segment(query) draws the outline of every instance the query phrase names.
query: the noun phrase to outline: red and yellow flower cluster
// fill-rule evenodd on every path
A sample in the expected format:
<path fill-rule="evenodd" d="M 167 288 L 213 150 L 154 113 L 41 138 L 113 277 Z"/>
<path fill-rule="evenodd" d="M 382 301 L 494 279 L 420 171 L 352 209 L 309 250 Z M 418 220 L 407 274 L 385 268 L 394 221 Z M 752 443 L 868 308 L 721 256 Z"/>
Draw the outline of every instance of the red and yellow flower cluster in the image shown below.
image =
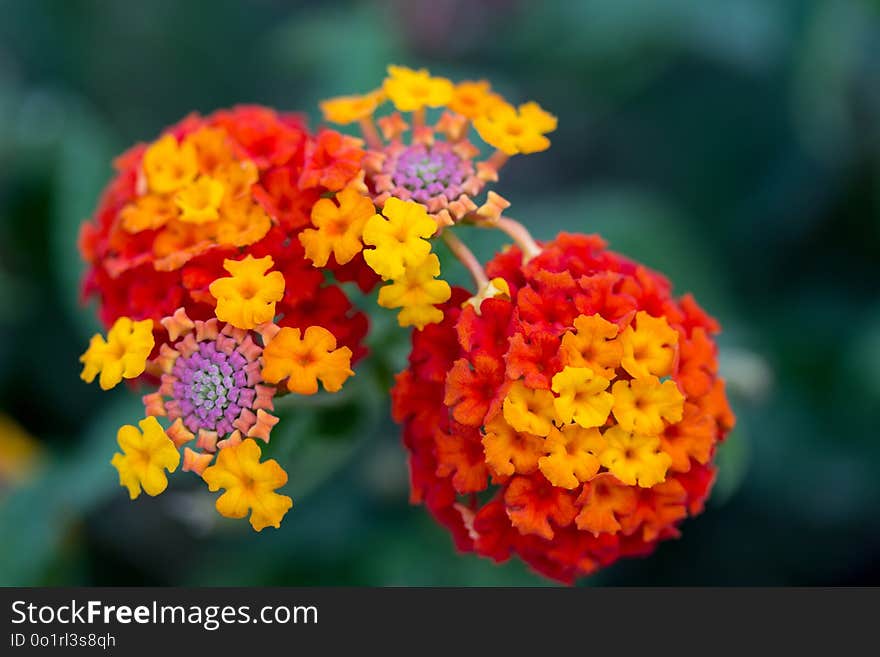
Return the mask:
<path fill-rule="evenodd" d="M 364 154 L 358 141 L 327 130 L 313 137 L 298 116 L 278 113 L 259 106 L 243 106 L 202 117 L 192 115 L 167 130 L 152 144 L 136 146 L 116 160 L 117 174 L 103 194 L 93 220 L 82 225 L 79 248 L 89 267 L 84 284 L 84 296 L 98 299 L 100 320 L 109 328 L 119 317 L 153 321 L 157 343 L 166 340 L 160 320 L 182 306 L 195 320 L 213 318 L 214 300 L 208 286 L 224 274 L 224 261 L 249 254 L 259 258 L 270 256 L 277 271 L 296 285 L 288 285 L 277 307 L 281 325 L 304 328 L 314 323 L 326 327 L 359 358 L 365 353 L 361 342 L 367 331 L 367 317 L 356 311 L 340 286 L 325 283 L 325 276 L 306 260 L 298 235 L 311 224 L 312 209 L 322 196 L 344 189 L 358 174 Z M 325 263 L 339 281 L 355 281 L 368 292 L 379 279 L 359 256 L 344 263 Z"/>
<path fill-rule="evenodd" d="M 624 556 L 650 553 L 659 541 L 678 535 L 678 523 L 701 510 L 714 478 L 713 455 L 734 422 L 717 369 L 716 348 L 711 336 L 719 327 L 689 296 L 673 299 L 668 282 L 658 274 L 607 250 L 600 238 L 562 234 L 524 264 L 521 250 L 512 247 L 487 264 L 486 274 L 502 281 L 508 293 L 468 302 L 467 293 L 455 289 L 441 323 L 414 334 L 408 369 L 398 375 L 393 394 L 393 414 L 404 426 L 404 441 L 410 452 L 412 500 L 423 503 L 451 531 L 458 547 L 501 561 L 515 553 L 543 574 L 568 583 Z"/>
<path fill-rule="evenodd" d="M 257 532 L 268 526 L 278 527 L 293 501 L 275 491 L 287 482 L 287 474 L 275 460 L 260 462 L 261 450 L 256 440 L 267 443 L 278 418 L 273 414 L 275 397 L 289 392 L 307 395 L 317 393 L 319 380 L 328 392 L 337 392 L 351 374 L 352 350 L 338 345 L 334 334 L 320 326 L 310 326 L 303 332 L 299 328 L 281 327 L 273 321 L 285 290 L 285 279 L 279 271 L 266 272 L 274 263 L 269 255 L 258 260 L 249 255 L 242 260 L 226 260 L 224 266 L 231 276 L 217 279 L 208 288 L 216 299 L 215 316 L 207 320 L 192 319 L 183 306 L 160 321 L 166 340 L 152 359 L 155 332 L 152 319 L 133 321 L 125 316 L 116 321 L 106 337 L 96 334 L 80 360 L 83 364 L 82 379 L 89 383 L 98 378 L 101 389 L 110 389 L 125 379 L 135 379 L 147 372 L 160 380 L 156 391 L 143 396 L 145 418 L 139 422 L 140 429 L 128 424 L 119 429 L 117 439 L 121 450 L 111 461 L 133 500 L 143 491 L 152 496 L 162 493 L 169 483 L 165 471 L 174 472 L 182 461 L 182 469 L 200 474 L 211 491 L 226 489 L 215 503 L 219 514 L 236 519 L 250 515 L 250 523 Z"/>
<path fill-rule="evenodd" d="M 364 154 L 358 141 L 328 130 L 312 136 L 298 117 L 250 105 L 204 117 L 190 116 L 149 145 L 137 146 L 117 160 L 118 174 L 103 195 L 94 219 L 83 226 L 79 247 L 89 266 L 84 286 L 86 297 L 98 297 L 101 319 L 110 329 L 106 338 L 96 334 L 82 357 L 82 378 L 109 390 L 124 379 L 139 379 L 156 390 L 144 395 L 145 415 L 138 428 L 127 424 L 117 433 L 120 449 L 112 461 L 131 496 L 160 494 L 168 486 L 165 471 L 186 470 L 200 474 L 212 491 L 225 489 L 216 506 L 224 517 L 249 517 L 255 530 L 278 525 L 293 501 L 275 492 L 288 478 L 275 460 L 261 462 L 258 441 L 267 442 L 278 419 L 273 413 L 276 395 L 316 393 L 319 380 L 328 392 L 337 392 L 352 373 L 351 364 L 365 353 L 366 316 L 355 309 L 338 283 L 352 281 L 368 292 L 379 279 L 358 253 L 341 260 L 326 259 L 318 269 L 306 257 L 300 237 L 313 223 L 313 210 L 325 195 L 344 192 L 357 176 Z M 329 282 L 322 269 L 329 270 L 335 282 Z"/>

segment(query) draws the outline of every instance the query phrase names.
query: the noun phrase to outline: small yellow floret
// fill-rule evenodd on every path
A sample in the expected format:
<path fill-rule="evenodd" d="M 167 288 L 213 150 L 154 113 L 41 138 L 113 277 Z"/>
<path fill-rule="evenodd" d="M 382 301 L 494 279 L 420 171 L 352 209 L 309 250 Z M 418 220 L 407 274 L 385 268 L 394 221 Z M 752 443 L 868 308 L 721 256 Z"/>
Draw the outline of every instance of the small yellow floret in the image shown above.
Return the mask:
<path fill-rule="evenodd" d="M 553 394 L 548 390 L 527 388 L 521 381 L 513 384 L 504 400 L 502 409 L 504 418 L 516 431 L 528 433 L 538 436 L 545 437 L 549 435 L 553 427 L 552 420 L 555 414 Z"/>
<path fill-rule="evenodd" d="M 257 259 L 250 255 L 240 261 L 225 259 L 224 268 L 233 276 L 217 279 L 210 284 L 209 291 L 217 300 L 216 313 L 217 319 L 242 329 L 252 329 L 261 324 L 271 321 L 275 315 L 275 304 L 283 298 L 285 281 L 282 272 L 274 271 L 266 274 L 267 270 L 273 266 L 274 262 L 270 255 Z"/>
<path fill-rule="evenodd" d="M 671 463 L 671 457 L 660 449 L 659 437 L 630 433 L 620 426 L 608 428 L 604 435 L 607 446 L 600 455 L 600 463 L 623 483 L 631 486 L 637 484 L 641 487 L 648 488 L 665 481 L 667 469 Z"/>
<path fill-rule="evenodd" d="M 635 320 L 636 329 L 629 325 L 621 334 L 619 338 L 622 348 L 621 366 L 633 377 L 638 378 L 653 375 L 660 377 L 670 374 L 675 356 L 675 352 L 678 341 L 678 332 L 670 327 L 665 317 L 656 318 L 643 311 L 638 311 Z"/>
<path fill-rule="evenodd" d="M 551 389 L 559 395 L 554 401 L 557 420 L 564 424 L 575 422 L 582 427 L 587 428 L 601 426 L 606 422 L 615 398 L 606 391 L 610 382 L 607 378 L 595 375 L 590 368 L 566 366 L 563 370 L 553 376 Z"/>
<path fill-rule="evenodd" d="M 440 265 L 438 257 L 431 252 L 420 263 L 408 267 L 402 275 L 380 289 L 377 303 L 384 308 L 402 308 L 398 316 L 400 327 L 414 326 L 420 331 L 428 324 L 442 322 L 443 312 L 434 306 L 448 300 L 451 295 L 451 288 L 447 282 L 436 278 L 440 273 Z"/>
<path fill-rule="evenodd" d="M 426 208 L 421 204 L 392 197 L 386 200 L 383 210 L 383 215 L 374 215 L 366 223 L 363 233 L 363 242 L 376 248 L 364 250 L 364 259 L 372 269 L 386 280 L 400 278 L 408 265 L 418 264 L 430 253 L 431 247 L 427 239 L 435 234 L 437 227 L 436 222 L 428 216 Z"/>
<path fill-rule="evenodd" d="M 189 184 L 198 175 L 198 161 L 196 151 L 192 143 L 185 142 L 179 145 L 174 135 L 167 134 L 148 147 L 144 154 L 142 163 L 149 187 L 153 191 L 160 194 L 165 194 L 173 192 Z"/>
<path fill-rule="evenodd" d="M 550 142 L 544 135 L 555 130 L 557 123 L 556 117 L 541 109 L 537 103 L 531 102 L 519 106 L 518 110 L 508 103 L 498 103 L 490 107 L 486 113 L 474 120 L 474 127 L 485 142 L 508 155 L 533 153 L 545 150 L 550 147 Z"/>
<path fill-rule="evenodd" d="M 180 220 L 187 223 L 200 224 L 216 221 L 219 217 L 219 209 L 224 196 L 224 185 L 216 179 L 203 175 L 196 180 L 179 191 L 174 198 L 174 202 L 180 210 Z"/>
<path fill-rule="evenodd" d="M 388 97 L 399 111 L 416 111 L 426 107 L 441 107 L 447 105 L 452 98 L 453 86 L 450 80 L 440 77 L 432 77 L 426 69 L 413 70 L 406 67 L 390 65 L 388 69 L 388 77 L 384 80 L 383 88 Z"/>
<path fill-rule="evenodd" d="M 249 438 L 236 445 L 231 445 L 220 450 L 215 464 L 204 470 L 202 476 L 211 491 L 226 490 L 216 501 L 216 509 L 223 516 L 229 518 L 245 518 L 250 511 L 250 522 L 254 530 L 259 531 L 270 526 L 278 528 L 284 516 L 293 505 L 292 498 L 273 492 L 287 483 L 288 475 L 273 458 L 260 463 L 261 451 L 259 445 Z"/>
<path fill-rule="evenodd" d="M 664 429 L 664 420 L 671 425 L 682 420 L 684 399 L 674 380 L 667 380 L 662 383 L 654 375 L 649 377 L 627 381 L 616 381 L 611 389 L 614 400 L 612 411 L 615 418 L 624 430 L 647 435 L 659 435 Z"/>
<path fill-rule="evenodd" d="M 102 389 L 108 390 L 120 383 L 123 378 L 130 379 L 140 376 L 144 372 L 146 361 L 155 345 L 152 320 L 134 321 L 127 317 L 121 317 L 112 325 L 106 340 L 99 334 L 95 334 L 91 339 L 88 349 L 79 359 L 84 366 L 80 376 L 83 381 L 91 383 L 100 372 L 99 384 Z"/>
<path fill-rule="evenodd" d="M 114 455 L 110 463 L 118 470 L 120 484 L 128 489 L 131 499 L 137 498 L 142 490 L 151 496 L 159 495 L 167 488 L 168 482 L 165 471 L 174 472 L 179 465 L 180 455 L 172 440 L 168 436 L 155 417 L 149 416 L 139 422 L 140 430 L 131 425 L 124 425 L 118 430 L 117 441 L 122 452 Z"/>

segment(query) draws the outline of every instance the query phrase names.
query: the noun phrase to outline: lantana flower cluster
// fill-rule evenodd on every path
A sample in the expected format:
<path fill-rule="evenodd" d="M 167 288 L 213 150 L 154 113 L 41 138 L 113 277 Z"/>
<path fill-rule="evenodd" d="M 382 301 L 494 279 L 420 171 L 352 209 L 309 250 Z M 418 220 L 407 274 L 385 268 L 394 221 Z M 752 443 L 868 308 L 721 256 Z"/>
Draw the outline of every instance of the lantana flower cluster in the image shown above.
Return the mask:
<path fill-rule="evenodd" d="M 298 235 L 310 225 L 313 206 L 324 196 L 342 190 L 357 176 L 364 153 L 357 140 L 328 130 L 312 136 L 300 117 L 257 106 L 242 106 L 201 117 L 193 114 L 165 131 L 154 143 L 137 145 L 115 160 L 117 174 L 106 189 L 93 219 L 82 226 L 79 248 L 89 267 L 83 288 L 85 297 L 98 300 L 100 320 L 109 328 L 119 317 L 152 321 L 157 344 L 165 340 L 161 319 L 183 306 L 192 318 L 204 320 L 213 317 L 215 300 L 208 287 L 224 274 L 225 259 L 239 260 L 243 254 L 272 258 L 276 271 L 293 284 L 287 286 L 277 308 L 282 326 L 301 327 L 316 323 L 327 328 L 359 358 L 366 352 L 361 343 L 367 331 L 367 318 L 355 309 L 339 285 L 328 284 L 325 276 L 306 259 Z M 366 292 L 379 280 L 359 256 L 342 265 L 334 262 L 325 263 L 335 281 L 354 281 Z"/>
<path fill-rule="evenodd" d="M 117 438 L 121 452 L 115 453 L 111 464 L 118 470 L 120 482 L 135 500 L 142 491 L 152 496 L 162 493 L 168 485 L 166 471 L 174 472 L 182 462 L 182 470 L 200 474 L 211 491 L 224 490 L 215 507 L 225 517 L 240 518 L 250 515 L 251 526 L 258 531 L 268 526 L 278 527 L 293 500 L 274 492 L 288 481 L 286 473 L 275 460 L 260 461 L 261 449 L 257 441 L 267 443 L 278 418 L 273 414 L 275 397 L 290 392 L 307 395 L 317 393 L 319 380 L 327 392 L 337 392 L 351 374 L 351 349 L 337 346 L 336 338 L 328 329 L 313 325 L 304 330 L 275 324 L 276 303 L 283 297 L 285 282 L 279 271 L 265 272 L 273 263 L 269 256 L 257 260 L 250 255 L 240 261 L 226 260 L 225 265 L 231 276 L 218 279 L 209 287 L 217 299 L 215 318 L 194 321 L 183 306 L 160 322 L 168 340 L 160 345 L 156 357 L 148 358 L 154 347 L 154 328 L 150 319 L 134 322 L 125 316 L 116 321 L 106 337 L 97 334 L 82 357 L 84 381 L 91 382 L 98 376 L 101 388 L 108 389 L 127 379 L 137 378 L 146 372 L 159 379 L 157 389 L 143 396 L 145 418 L 138 424 L 120 427 Z"/>
<path fill-rule="evenodd" d="M 467 81 L 456 84 L 446 78 L 433 76 L 427 70 L 388 66 L 388 76 L 379 88 L 362 95 L 340 96 L 320 104 L 326 121 L 343 125 L 355 123 L 359 126 L 366 150 L 361 171 L 351 189 L 337 195 L 336 202 L 322 201 L 313 210 L 312 220 L 316 228 L 305 231 L 301 238 L 307 257 L 320 267 L 332 253 L 342 263 L 362 250 L 365 261 L 387 284 L 380 289 L 378 305 L 399 310 L 399 324 L 420 329 L 443 320 L 438 306 L 450 299 L 450 286 L 440 278 L 440 261 L 432 251 L 431 237 L 455 240 L 445 229 L 461 222 L 505 226 L 500 214 L 510 203 L 486 186 L 498 181 L 500 169 L 512 155 L 544 151 L 551 145 L 546 135 L 556 129 L 556 118 L 531 101 L 514 108 L 485 81 Z M 481 149 L 469 140 L 473 131 L 495 151 L 481 159 Z M 389 101 L 394 110 L 377 118 L 377 112 Z M 429 120 L 429 111 L 438 114 L 436 120 Z"/>
<path fill-rule="evenodd" d="M 190 116 L 150 144 L 136 146 L 117 160 L 118 174 L 105 191 L 94 219 L 83 226 L 79 247 L 89 265 L 84 292 L 99 299 L 99 316 L 109 328 L 107 336 L 95 334 L 82 358 L 82 378 L 108 390 L 128 378 L 155 389 L 144 396 L 144 417 L 138 424 L 122 426 L 117 436 L 120 450 L 111 461 L 133 500 L 143 492 L 155 496 L 167 488 L 167 474 L 179 468 L 200 474 L 211 491 L 225 490 L 216 503 L 223 516 L 238 518 L 248 515 L 255 530 L 278 525 L 293 501 L 275 491 L 286 483 L 287 475 L 275 460 L 262 461 L 259 442 L 268 443 L 275 423 L 274 398 L 284 394 L 315 394 L 319 381 L 328 392 L 337 392 L 352 373 L 351 363 L 365 354 L 366 316 L 354 308 L 339 283 L 352 280 L 368 292 L 379 279 L 360 256 L 322 263 L 320 269 L 307 259 L 299 236 L 312 222 L 312 210 L 325 196 L 344 191 L 357 176 L 364 153 L 358 141 L 329 130 L 311 136 L 300 118 L 260 107 L 248 106 L 216 112 L 208 117 Z"/>
<path fill-rule="evenodd" d="M 502 561 L 515 554 L 549 577 L 568 583 L 624 556 L 648 554 L 660 540 L 678 536 L 678 523 L 701 510 L 714 478 L 713 455 L 734 422 L 717 370 L 716 347 L 711 337 L 719 327 L 689 296 L 675 300 L 664 277 L 605 249 L 600 238 L 562 234 L 523 265 L 523 253 L 514 246 L 487 264 L 486 272 L 504 281 L 510 293 L 461 306 L 468 293 L 456 289 L 440 323 L 414 335 L 409 367 L 399 375 L 393 393 L 394 416 L 404 425 L 404 441 L 410 453 L 412 500 L 426 504 L 433 515 L 452 532 L 458 548 Z"/>

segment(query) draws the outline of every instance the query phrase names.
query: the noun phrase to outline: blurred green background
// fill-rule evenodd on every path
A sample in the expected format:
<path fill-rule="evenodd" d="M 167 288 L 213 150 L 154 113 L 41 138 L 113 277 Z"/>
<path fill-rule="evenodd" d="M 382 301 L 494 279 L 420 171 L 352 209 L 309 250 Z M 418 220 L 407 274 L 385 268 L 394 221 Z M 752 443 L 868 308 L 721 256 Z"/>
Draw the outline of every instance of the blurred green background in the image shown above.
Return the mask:
<path fill-rule="evenodd" d="M 740 423 L 719 454 L 720 477 L 705 514 L 684 524 L 683 539 L 665 544 L 649 559 L 621 562 L 583 584 L 764 585 L 880 584 L 880 241 L 880 7 L 870 0 L 604 0 L 600 1 L 406 0 L 379 2 L 153 2 L 0 0 L 0 584 L 527 585 L 544 583 L 516 561 L 503 565 L 456 554 L 447 534 L 421 508 L 408 506 L 405 458 L 383 388 L 405 359 L 406 343 L 390 312 L 374 312 L 373 355 L 339 399 L 318 398 L 290 413 L 273 433 L 272 454 L 288 467 L 295 507 L 280 530 L 254 534 L 245 522 L 226 521 L 212 512 L 212 496 L 177 477 L 167 494 L 130 503 L 109 464 L 117 426 L 139 418 L 139 397 L 121 387 L 109 395 L 79 382 L 77 358 L 98 324 L 78 299 L 77 229 L 111 174 L 111 157 L 187 114 L 249 101 L 315 113 L 319 98 L 376 87 L 388 62 L 428 67 L 456 79 L 485 77 L 512 100 L 536 99 L 560 118 L 550 151 L 511 162 L 498 189 L 540 239 L 563 229 L 602 233 L 615 248 L 669 274 L 679 292 L 690 291 L 724 324 L 721 361 Z M 484 258 L 502 243 L 495 236 L 467 234 Z"/>

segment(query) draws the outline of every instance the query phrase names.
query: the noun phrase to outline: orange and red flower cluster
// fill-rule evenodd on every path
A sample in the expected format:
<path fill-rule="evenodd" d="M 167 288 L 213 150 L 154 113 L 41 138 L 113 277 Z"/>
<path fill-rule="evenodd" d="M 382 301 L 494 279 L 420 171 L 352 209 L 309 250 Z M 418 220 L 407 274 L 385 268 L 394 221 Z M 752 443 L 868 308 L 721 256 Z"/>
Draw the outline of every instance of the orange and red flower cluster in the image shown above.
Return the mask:
<path fill-rule="evenodd" d="M 404 441 L 410 452 L 411 495 L 451 531 L 458 547 L 501 561 L 515 553 L 542 574 L 568 583 L 624 556 L 648 554 L 662 540 L 678 535 L 678 523 L 701 510 L 714 478 L 713 453 L 734 422 L 717 369 L 716 346 L 711 336 L 719 327 L 688 295 L 676 301 L 665 278 L 608 250 L 598 237 L 562 234 L 524 264 L 521 250 L 512 247 L 487 264 L 486 273 L 509 290 L 481 301 L 455 289 L 442 322 L 414 334 L 408 369 L 398 375 L 393 394 L 393 414 L 404 426 Z"/>
<path fill-rule="evenodd" d="M 98 299 L 100 319 L 109 328 L 117 318 L 152 319 L 158 343 L 165 340 L 161 319 L 183 306 L 194 319 L 207 320 L 214 316 L 214 300 L 208 286 L 224 274 L 224 259 L 236 260 L 246 254 L 259 258 L 269 256 L 286 280 L 297 282 L 288 286 L 277 307 L 280 325 L 305 328 L 315 323 L 325 327 L 353 351 L 356 359 L 365 353 L 361 342 L 367 330 L 366 316 L 355 310 L 340 286 L 325 283 L 325 276 L 307 260 L 298 235 L 311 224 L 312 207 L 324 194 L 340 191 L 358 175 L 364 153 L 358 141 L 329 130 L 311 136 L 300 117 L 256 106 L 242 106 L 203 117 L 191 115 L 150 144 L 135 146 L 116 160 L 117 175 L 104 192 L 93 220 L 82 225 L 80 250 L 89 267 L 84 285 L 84 295 Z M 358 254 L 343 266 L 332 260 L 326 264 L 338 281 L 355 281 L 367 292 L 379 279 Z"/>

